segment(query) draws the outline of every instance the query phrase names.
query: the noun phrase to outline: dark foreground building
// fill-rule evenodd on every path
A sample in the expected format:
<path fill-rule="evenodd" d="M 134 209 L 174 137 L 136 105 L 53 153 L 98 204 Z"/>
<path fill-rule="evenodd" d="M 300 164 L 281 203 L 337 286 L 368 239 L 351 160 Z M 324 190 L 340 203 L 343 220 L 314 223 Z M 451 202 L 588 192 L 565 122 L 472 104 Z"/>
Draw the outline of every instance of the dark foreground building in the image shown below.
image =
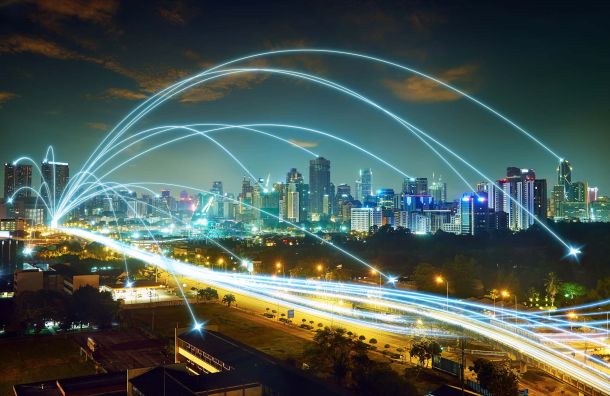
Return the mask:
<path fill-rule="evenodd" d="M 175 339 L 175 354 L 176 364 L 164 366 L 131 370 L 124 372 L 96 375 L 60 380 L 54 380 L 14 386 L 15 396 L 77 396 L 109 395 L 160 396 L 164 395 L 181 396 L 252 396 L 309 395 L 322 396 L 341 395 L 345 392 L 326 383 L 313 378 L 305 372 L 286 365 L 269 356 L 216 332 L 204 330 L 179 334 Z"/>

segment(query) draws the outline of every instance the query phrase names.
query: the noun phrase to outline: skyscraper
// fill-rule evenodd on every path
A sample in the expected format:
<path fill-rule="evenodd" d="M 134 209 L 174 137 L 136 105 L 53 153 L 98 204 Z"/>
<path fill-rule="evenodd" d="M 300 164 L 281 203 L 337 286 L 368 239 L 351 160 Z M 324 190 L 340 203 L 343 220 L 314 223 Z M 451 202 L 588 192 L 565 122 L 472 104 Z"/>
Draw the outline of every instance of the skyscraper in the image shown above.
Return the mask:
<path fill-rule="evenodd" d="M 373 176 L 372 171 L 370 168 L 359 169 L 359 179 L 356 183 L 356 199 L 363 202 L 369 197 L 373 195 L 373 189 L 372 180 Z"/>
<path fill-rule="evenodd" d="M 405 178 L 402 184 L 402 194 L 409 195 L 416 195 L 417 193 L 417 186 L 416 179 L 414 178 Z"/>
<path fill-rule="evenodd" d="M 534 182 L 534 214 L 539 220 L 543 220 L 547 218 L 547 186 L 546 179 L 536 179 Z"/>
<path fill-rule="evenodd" d="M 322 157 L 315 158 L 317 159 L 310 160 L 309 175 L 310 203 L 310 216 L 313 218 L 328 213 L 328 209 L 325 210 L 324 205 L 324 195 L 330 196 L 331 191 L 330 184 L 330 161 Z"/>
<path fill-rule="evenodd" d="M 46 161 L 41 163 L 41 175 L 42 173 L 41 183 L 46 183 L 48 187 L 48 192 L 46 188 L 41 188 L 41 194 L 44 199 L 49 199 L 49 193 L 52 199 L 54 194 L 54 200 L 58 201 L 62 195 L 69 181 L 69 164 L 65 163 L 50 161 Z"/>
<path fill-rule="evenodd" d="M 12 196 L 19 188 L 26 187 L 31 187 L 32 183 L 32 165 L 5 163 L 4 168 L 4 198 L 7 199 Z M 15 195 L 16 198 L 27 197 L 31 196 L 31 190 L 27 189 L 23 189 Z"/>
<path fill-rule="evenodd" d="M 428 195 L 428 179 L 424 177 L 419 177 L 415 179 L 416 189 L 416 195 Z"/>
<path fill-rule="evenodd" d="M 562 160 L 559 164 L 557 170 L 557 184 L 564 186 L 564 193 L 565 195 L 564 200 L 568 201 L 572 201 L 572 197 L 570 196 L 571 192 L 572 176 L 571 178 L 572 172 L 572 165 L 566 160 Z"/>
<path fill-rule="evenodd" d="M 498 191 L 494 191 L 494 207 L 496 211 L 502 211 L 508 213 L 508 221 L 509 229 L 515 231 L 527 229 L 534 221 L 534 192 L 535 172 L 531 169 L 523 169 L 515 167 L 507 167 L 507 177 L 497 181 L 497 185 L 502 189 Z"/>
<path fill-rule="evenodd" d="M 444 204 L 447 200 L 447 184 L 443 182 L 439 176 L 439 179 L 432 182 L 428 189 L 428 194 L 432 196 L 434 201 L 437 206 Z"/>
<path fill-rule="evenodd" d="M 488 203 L 487 193 L 481 192 L 476 194 L 472 193 L 467 193 L 462 196 L 460 207 L 461 230 L 461 234 L 477 235 L 483 232 L 489 231 L 492 228 L 490 222 L 491 218 Z"/>
<path fill-rule="evenodd" d="M 303 182 L 302 174 L 298 172 L 296 168 L 292 168 L 286 175 L 286 183 L 284 186 L 284 192 L 281 199 L 282 213 L 282 217 L 292 222 L 302 222 L 307 221 L 309 209 L 309 186 Z"/>

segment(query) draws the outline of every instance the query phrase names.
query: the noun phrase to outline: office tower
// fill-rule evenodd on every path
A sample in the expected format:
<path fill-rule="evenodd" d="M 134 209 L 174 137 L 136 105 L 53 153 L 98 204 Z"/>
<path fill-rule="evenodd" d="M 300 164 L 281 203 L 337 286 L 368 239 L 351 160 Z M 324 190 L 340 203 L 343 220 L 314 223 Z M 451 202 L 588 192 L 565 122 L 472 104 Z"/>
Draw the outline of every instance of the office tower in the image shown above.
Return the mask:
<path fill-rule="evenodd" d="M 384 188 L 377 191 L 377 206 L 386 209 L 398 209 L 395 206 L 395 193 L 393 189 L 389 188 Z"/>
<path fill-rule="evenodd" d="M 373 195 L 373 191 L 372 178 L 373 178 L 372 171 L 370 168 L 359 169 L 359 178 L 356 182 L 356 200 L 359 200 L 363 202 L 369 197 Z"/>
<path fill-rule="evenodd" d="M 11 197 L 18 198 L 27 197 L 31 196 L 31 190 L 26 188 L 26 189 L 21 190 L 15 194 L 15 192 L 23 187 L 32 187 L 32 165 L 5 163 L 4 168 L 4 198 L 7 199 Z"/>
<path fill-rule="evenodd" d="M 282 217 L 292 222 L 302 222 L 307 221 L 309 210 L 309 185 L 304 183 L 303 180 L 302 174 L 298 172 L 296 168 L 292 168 L 287 174 L 286 179 L 286 183 L 284 187 L 283 197 L 281 199 L 282 213 Z"/>
<path fill-rule="evenodd" d="M 588 202 L 588 182 L 583 182 L 578 181 L 572 183 L 570 187 L 570 191 L 569 195 L 572 202 Z"/>
<path fill-rule="evenodd" d="M 438 181 L 434 180 L 428 188 L 428 194 L 432 196 L 435 204 L 438 206 L 444 204 L 447 200 L 447 187 L 446 183 L 442 182 L 441 178 L 439 177 Z"/>
<path fill-rule="evenodd" d="M 69 181 L 69 164 L 65 163 L 50 161 L 44 161 L 41 166 L 41 175 L 42 173 L 41 183 L 46 183 L 50 189 L 41 188 L 41 194 L 44 199 L 49 199 L 49 191 L 52 198 L 54 194 L 54 200 L 58 201 L 62 195 Z"/>
<path fill-rule="evenodd" d="M 571 164 L 566 160 L 562 160 L 559 164 L 558 168 L 557 169 L 558 178 L 557 180 L 557 184 L 571 184 L 571 180 L 572 180 L 571 176 L 572 172 L 573 169 Z"/>
<path fill-rule="evenodd" d="M 476 194 L 472 193 L 465 193 L 462 197 L 460 205 L 461 234 L 476 235 L 490 230 L 491 217 L 488 205 L 488 198 L 486 193 L 482 192 Z"/>
<path fill-rule="evenodd" d="M 214 181 L 210 190 L 210 191 L 215 197 L 215 204 L 211 214 L 219 218 L 224 218 L 224 196 L 223 185 L 222 181 Z"/>
<path fill-rule="evenodd" d="M 547 186 L 546 179 L 536 179 L 534 182 L 534 214 L 539 220 L 543 220 L 547 218 Z"/>
<path fill-rule="evenodd" d="M 309 173 L 310 207 L 310 211 L 309 215 L 313 218 L 324 214 L 324 195 L 330 195 L 330 161 L 322 157 L 315 158 L 317 159 L 310 160 Z"/>
<path fill-rule="evenodd" d="M 345 221 L 344 218 L 342 208 L 343 204 L 353 200 L 353 198 L 351 195 L 351 187 L 347 184 L 343 183 L 338 185 L 337 184 L 333 205 L 334 205 L 333 212 L 338 221 Z"/>
<path fill-rule="evenodd" d="M 403 180 L 402 187 L 402 194 L 409 195 L 416 195 L 417 193 L 417 186 L 416 179 L 414 178 L 406 178 Z"/>
<path fill-rule="evenodd" d="M 515 231 L 527 229 L 534 221 L 534 192 L 535 172 L 531 169 L 523 169 L 515 167 L 507 167 L 507 178 L 496 181 L 501 190 L 494 193 L 494 207 L 496 211 L 503 211 L 508 214 L 509 224 L 509 229 Z"/>
<path fill-rule="evenodd" d="M 556 184 L 553 188 L 550 199 L 550 212 L 553 219 L 557 220 L 563 217 L 563 204 L 566 200 L 566 196 L 565 189 L 564 185 Z"/>
<path fill-rule="evenodd" d="M 285 188 L 283 183 L 274 183 L 271 189 L 264 189 L 261 198 L 262 211 L 260 217 L 263 221 L 263 224 L 268 227 L 277 225 L 280 217 L 280 197 L 282 196 L 284 188 Z"/>
<path fill-rule="evenodd" d="M 419 177 L 415 179 L 416 189 L 416 194 L 419 195 L 428 195 L 428 179 L 424 177 Z"/>
<path fill-rule="evenodd" d="M 373 226 L 377 226 L 378 227 L 382 225 L 382 212 L 381 208 L 351 208 L 350 219 L 351 225 L 350 230 L 358 232 L 369 232 Z"/>
<path fill-rule="evenodd" d="M 224 194 L 223 189 L 223 185 L 222 181 L 214 181 L 212 185 L 211 192 L 218 195 L 222 195 Z"/>
<path fill-rule="evenodd" d="M 596 201 L 598 197 L 598 187 L 589 187 L 588 190 L 588 202 L 592 203 Z"/>

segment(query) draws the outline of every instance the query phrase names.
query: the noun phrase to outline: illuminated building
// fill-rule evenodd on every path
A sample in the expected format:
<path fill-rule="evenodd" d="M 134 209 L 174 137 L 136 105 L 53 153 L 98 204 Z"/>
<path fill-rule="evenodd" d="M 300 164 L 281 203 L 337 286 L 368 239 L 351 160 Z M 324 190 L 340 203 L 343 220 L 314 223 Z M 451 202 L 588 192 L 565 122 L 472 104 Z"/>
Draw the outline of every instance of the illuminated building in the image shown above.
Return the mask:
<path fill-rule="evenodd" d="M 597 199 L 599 190 L 598 187 L 589 187 L 588 190 L 588 201 L 591 203 L 595 202 Z"/>
<path fill-rule="evenodd" d="M 61 197 L 69 181 L 69 164 L 60 162 L 48 161 L 44 161 L 41 165 L 41 183 L 45 183 L 49 186 L 49 190 L 43 188 L 41 190 L 41 194 L 45 199 L 49 199 L 49 191 L 52 195 L 54 194 L 56 202 Z"/>
<path fill-rule="evenodd" d="M 424 177 L 419 177 L 415 179 L 416 193 L 416 195 L 428 195 L 428 179 Z"/>
<path fill-rule="evenodd" d="M 433 181 L 428 188 L 428 194 L 432 197 L 435 204 L 440 205 L 444 204 L 447 200 L 447 184 L 443 182 L 439 176 L 438 181 Z"/>
<path fill-rule="evenodd" d="M 409 228 L 412 233 L 419 234 L 425 234 L 431 232 L 431 218 L 422 212 L 409 212 Z"/>
<path fill-rule="evenodd" d="M 550 203 L 550 209 L 549 211 L 554 220 L 557 220 L 563 218 L 563 212 L 562 205 L 565 200 L 566 192 L 565 194 L 565 189 L 564 185 L 559 184 L 554 186 L 551 194 Z"/>
<path fill-rule="evenodd" d="M 363 202 L 369 198 L 373 193 L 373 176 L 371 168 L 364 168 L 359 170 L 359 178 L 356 183 L 356 200 L 359 200 Z"/>
<path fill-rule="evenodd" d="M 507 177 L 496 182 L 501 189 L 494 188 L 494 196 L 488 198 L 494 200 L 493 208 L 497 211 L 505 211 L 508 215 L 508 219 L 509 229 L 513 231 L 523 230 L 529 228 L 534 222 L 534 184 L 536 179 L 534 170 L 530 169 L 522 169 L 515 167 L 507 167 Z"/>
<path fill-rule="evenodd" d="M 5 163 L 4 166 L 4 198 L 7 199 L 12 196 L 19 188 L 32 186 L 32 165 Z M 27 197 L 31 196 L 31 190 L 25 189 L 18 192 L 15 196 L 15 198 Z"/>
<path fill-rule="evenodd" d="M 590 221 L 595 222 L 610 222 L 610 199 L 607 197 L 599 196 L 595 201 L 590 204 Z"/>
<path fill-rule="evenodd" d="M 307 221 L 309 210 L 309 185 L 304 183 L 302 175 L 298 172 L 296 168 L 292 168 L 286 175 L 286 182 L 280 204 L 282 208 L 282 217 L 292 222 L 302 222 Z"/>
<path fill-rule="evenodd" d="M 377 206 L 386 209 L 397 209 L 395 201 L 396 194 L 392 188 L 384 188 L 377 191 Z"/>
<path fill-rule="evenodd" d="M 476 235 L 490 230 L 490 214 L 488 204 L 488 198 L 486 193 L 481 192 L 477 194 L 471 193 L 466 193 L 461 197 L 460 210 L 461 234 L 468 235 Z"/>
<path fill-rule="evenodd" d="M 309 183 L 310 199 L 309 206 L 310 210 L 309 215 L 312 217 L 323 215 L 325 211 L 324 208 L 324 195 L 331 195 L 330 168 L 330 161 L 322 157 L 319 157 L 310 161 L 309 170 Z"/>
<path fill-rule="evenodd" d="M 377 226 L 378 227 L 382 225 L 382 208 L 377 208 L 363 207 L 361 208 L 351 208 L 350 216 L 351 226 L 351 231 L 362 232 L 369 232 L 373 226 Z"/>
<path fill-rule="evenodd" d="M 557 185 L 564 186 L 564 201 L 570 201 L 573 199 L 570 195 L 571 191 L 570 187 L 572 183 L 572 171 L 573 169 L 571 164 L 566 160 L 562 160 L 559 164 L 557 171 Z"/>

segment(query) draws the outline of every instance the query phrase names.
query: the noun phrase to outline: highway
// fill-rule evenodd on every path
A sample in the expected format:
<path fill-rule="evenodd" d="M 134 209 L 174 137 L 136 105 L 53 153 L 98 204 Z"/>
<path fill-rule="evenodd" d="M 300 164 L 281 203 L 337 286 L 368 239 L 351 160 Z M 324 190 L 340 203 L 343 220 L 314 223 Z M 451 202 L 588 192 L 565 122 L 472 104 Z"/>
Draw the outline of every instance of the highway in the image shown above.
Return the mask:
<path fill-rule="evenodd" d="M 420 317 L 446 324 L 453 328 L 475 334 L 500 344 L 506 348 L 528 357 L 579 382 L 584 393 L 610 395 L 610 367 L 605 362 L 586 357 L 583 351 L 573 348 L 558 337 L 552 337 L 530 330 L 529 327 L 544 327 L 552 329 L 557 333 L 569 334 L 571 339 L 586 341 L 589 345 L 607 348 L 606 339 L 571 332 L 537 315 L 504 309 L 494 311 L 492 307 L 453 299 L 387 287 L 366 286 L 357 284 L 282 278 L 247 274 L 238 274 L 214 271 L 157 255 L 107 237 L 80 229 L 60 228 L 65 233 L 102 244 L 118 252 L 157 266 L 166 271 L 258 301 L 264 306 L 290 308 L 307 317 L 323 318 L 347 327 L 362 329 L 379 334 L 416 335 L 422 331 L 407 318 Z M 434 336 L 450 336 L 444 331 L 435 331 Z M 375 310 L 358 310 L 357 306 L 375 307 Z M 489 312 L 499 312 L 500 317 L 492 318 Z M 194 325 L 198 324 L 197 318 L 193 317 Z"/>

